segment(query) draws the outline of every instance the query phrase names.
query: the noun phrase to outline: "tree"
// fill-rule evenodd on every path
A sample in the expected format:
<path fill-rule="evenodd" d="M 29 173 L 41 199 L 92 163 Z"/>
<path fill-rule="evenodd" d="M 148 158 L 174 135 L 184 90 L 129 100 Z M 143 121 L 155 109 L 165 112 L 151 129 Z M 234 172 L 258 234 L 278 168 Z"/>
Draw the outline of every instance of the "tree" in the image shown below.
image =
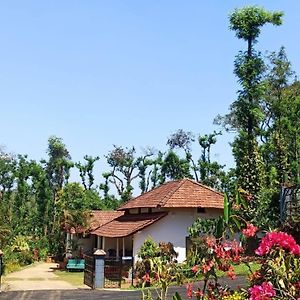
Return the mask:
<path fill-rule="evenodd" d="M 102 202 L 100 197 L 95 190 L 87 190 L 80 184 L 76 182 L 72 182 L 67 184 L 60 190 L 58 203 L 61 211 L 66 210 L 82 211 L 91 210 L 96 210 L 102 208 Z"/>
<path fill-rule="evenodd" d="M 170 150 L 165 156 L 162 161 L 161 166 L 161 183 L 163 183 L 166 179 L 171 180 L 177 180 L 185 178 L 191 178 L 189 161 L 186 159 L 182 159 L 174 152 Z"/>
<path fill-rule="evenodd" d="M 222 190 L 226 174 L 223 170 L 224 166 L 220 165 L 217 161 L 211 161 L 211 148 L 217 141 L 217 136 L 222 134 L 219 132 L 215 132 L 215 131 L 211 134 L 206 134 L 198 137 L 198 142 L 201 148 L 201 156 L 198 162 L 201 182 L 206 185 L 219 190 Z"/>
<path fill-rule="evenodd" d="M 291 113 L 295 105 L 294 96 L 292 101 L 287 95 L 291 78 L 294 74 L 291 68 L 291 64 L 288 60 L 283 46 L 278 53 L 273 52 L 268 57 L 269 62 L 267 75 L 265 80 L 266 90 L 262 105 L 264 113 L 264 119 L 261 126 L 262 130 L 263 154 L 267 172 L 267 174 L 270 174 L 274 177 L 268 178 L 268 184 L 277 186 L 287 181 L 291 174 L 289 171 L 291 162 L 290 158 L 290 154 L 288 150 L 289 146 L 292 142 L 289 138 L 290 129 L 296 124 L 291 124 Z"/>
<path fill-rule="evenodd" d="M 198 172 L 199 168 L 197 167 L 196 163 L 193 159 L 191 151 L 191 144 L 195 141 L 194 136 L 192 132 L 187 132 L 181 129 L 179 129 L 179 130 L 170 136 L 167 142 L 167 144 L 170 148 L 170 150 L 175 150 L 173 149 L 179 148 L 184 150 L 186 156 L 186 160 L 192 164 L 192 168 L 194 176 L 196 181 L 199 181 Z"/>
<path fill-rule="evenodd" d="M 238 91 L 238 98 L 231 106 L 231 112 L 224 120 L 239 132 L 233 144 L 233 152 L 236 162 L 236 172 L 239 186 L 246 191 L 251 194 L 256 201 L 252 201 L 251 209 L 253 210 L 256 204 L 259 193 L 264 184 L 264 167 L 262 158 L 258 143 L 258 138 L 260 131 L 260 125 L 263 119 L 263 112 L 260 104 L 263 96 L 263 92 L 262 77 L 265 70 L 265 65 L 260 53 L 253 48 L 258 39 L 262 26 L 269 23 L 275 25 L 281 25 L 282 12 L 269 12 L 261 8 L 251 6 L 235 10 L 230 16 L 230 29 L 235 31 L 237 37 L 247 42 L 247 50 L 238 54 L 235 61 L 235 67 L 234 72 L 242 89 Z"/>
<path fill-rule="evenodd" d="M 60 233 L 60 223 L 58 205 L 59 196 L 59 192 L 68 181 L 70 174 L 70 170 L 73 166 L 69 152 L 66 147 L 61 138 L 51 136 L 48 140 L 48 147 L 47 152 L 49 157 L 47 161 L 43 160 L 48 181 L 48 183 L 52 193 L 52 197 L 48 212 L 49 220 L 50 220 L 49 225 L 50 228 L 46 228 L 46 235 L 49 229 L 50 237 L 52 240 L 51 246 L 55 247 L 59 245 Z M 59 249 L 55 249 L 56 251 Z"/>
<path fill-rule="evenodd" d="M 129 200 L 132 196 L 133 187 L 133 183 L 135 179 L 140 178 L 140 187 L 143 193 L 149 188 L 149 182 L 151 175 L 151 171 L 146 175 L 147 168 L 153 164 L 153 161 L 149 158 L 154 155 L 154 151 L 151 149 L 147 149 L 144 154 L 140 156 L 136 156 L 136 151 L 134 147 L 130 148 L 129 149 L 114 145 L 114 149 L 110 151 L 106 157 L 108 163 L 111 168 L 110 172 L 105 174 L 109 182 L 113 184 L 117 191 L 123 202 Z M 102 189 L 107 190 L 107 186 L 102 185 Z"/>
<path fill-rule="evenodd" d="M 84 185 L 85 190 L 89 190 L 92 188 L 94 181 L 94 177 L 93 173 L 94 167 L 95 162 L 99 160 L 100 159 L 98 156 L 94 157 L 86 155 L 85 154 L 84 159 L 86 162 L 87 163 L 83 164 L 79 162 L 74 165 L 78 168 L 79 172 L 82 181 L 83 187 Z"/>
<path fill-rule="evenodd" d="M 1 213 L 0 228 L 1 233 L 0 234 L 1 244 L 3 245 L 8 242 L 13 229 L 12 224 L 14 217 L 13 194 L 13 187 L 15 183 L 16 179 L 15 173 L 16 167 L 16 160 L 14 156 L 5 152 L 4 149 L 0 148 L 0 209 Z"/>

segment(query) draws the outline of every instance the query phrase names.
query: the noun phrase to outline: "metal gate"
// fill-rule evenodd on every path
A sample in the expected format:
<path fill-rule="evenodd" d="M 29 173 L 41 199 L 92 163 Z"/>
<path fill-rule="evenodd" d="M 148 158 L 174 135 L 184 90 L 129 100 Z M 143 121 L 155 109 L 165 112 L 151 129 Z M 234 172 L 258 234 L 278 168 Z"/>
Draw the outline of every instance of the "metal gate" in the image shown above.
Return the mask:
<path fill-rule="evenodd" d="M 121 288 L 122 281 L 123 282 L 127 280 L 131 282 L 132 282 L 132 270 L 133 258 L 131 257 L 122 258 L 106 258 L 105 260 L 104 275 L 104 287 L 107 288 Z"/>
<path fill-rule="evenodd" d="M 95 261 L 94 256 L 92 256 L 84 255 L 85 262 L 84 277 L 84 284 L 92 288 L 93 290 L 95 287 Z"/>
<path fill-rule="evenodd" d="M 114 258 L 107 258 L 105 259 L 104 276 L 105 278 L 104 283 L 104 287 L 107 288 L 120 288 L 121 286 L 121 282 L 122 278 L 121 276 L 122 266 L 122 262 L 120 259 Z"/>

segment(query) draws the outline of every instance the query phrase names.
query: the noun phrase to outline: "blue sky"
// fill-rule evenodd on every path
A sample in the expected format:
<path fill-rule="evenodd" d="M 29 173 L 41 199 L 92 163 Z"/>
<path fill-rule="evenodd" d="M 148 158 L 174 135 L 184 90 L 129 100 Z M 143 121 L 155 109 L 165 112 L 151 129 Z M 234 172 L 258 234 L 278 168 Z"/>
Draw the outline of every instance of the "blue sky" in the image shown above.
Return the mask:
<path fill-rule="evenodd" d="M 205 134 L 219 129 L 212 124 L 216 114 L 225 114 L 231 102 L 236 98 L 237 84 L 233 72 L 234 56 L 246 46 L 228 28 L 228 15 L 234 8 L 255 4 L 270 10 L 281 10 L 285 13 L 283 26 L 278 27 L 266 26 L 263 30 L 257 46 L 260 50 L 279 50 L 280 46 L 284 46 L 296 72 L 300 66 L 299 20 L 300 2 L 295 0 L 243 1 L 208 1 L 192 0 L 184 1 L 170 0 L 158 1 L 110 0 L 68 1 L 58 0 L 38 1 L 11 0 L 0 2 L 0 144 L 5 146 L 8 152 L 21 153 L 38 160 L 46 156 L 47 140 L 52 134 L 62 138 L 75 161 L 81 160 L 85 154 L 100 156 L 103 164 L 105 154 L 112 149 L 112 145 L 135 146 L 138 150 L 149 145 L 164 151 L 168 135 L 179 129 Z M 223 164 L 232 165 L 233 161 L 228 143 L 233 138 L 233 134 L 226 134 L 219 139 L 213 157 Z M 200 149 L 194 148 L 196 156 Z M 99 172 L 105 171 L 105 165 Z"/>

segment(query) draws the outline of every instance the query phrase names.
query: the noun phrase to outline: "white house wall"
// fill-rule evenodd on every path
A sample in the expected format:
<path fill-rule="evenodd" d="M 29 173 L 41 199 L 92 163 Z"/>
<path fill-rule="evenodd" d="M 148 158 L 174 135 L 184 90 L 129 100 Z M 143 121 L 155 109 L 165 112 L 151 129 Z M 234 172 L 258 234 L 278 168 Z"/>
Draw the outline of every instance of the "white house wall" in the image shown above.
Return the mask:
<path fill-rule="evenodd" d="M 174 246 L 175 251 L 179 254 L 177 258 L 178 262 L 183 262 L 186 258 L 186 238 L 188 235 L 187 229 L 189 228 L 198 217 L 207 218 L 215 217 L 219 216 L 222 212 L 222 210 L 216 209 L 206 209 L 206 212 L 204 213 L 197 214 L 197 208 L 183 208 L 179 209 L 173 208 L 175 209 L 169 209 L 169 214 L 160 220 L 139 232 L 134 235 L 133 250 L 133 255 L 135 258 L 135 262 L 137 259 L 137 254 L 141 246 L 146 238 L 150 236 L 157 242 L 163 241 L 164 242 L 171 242 Z"/>

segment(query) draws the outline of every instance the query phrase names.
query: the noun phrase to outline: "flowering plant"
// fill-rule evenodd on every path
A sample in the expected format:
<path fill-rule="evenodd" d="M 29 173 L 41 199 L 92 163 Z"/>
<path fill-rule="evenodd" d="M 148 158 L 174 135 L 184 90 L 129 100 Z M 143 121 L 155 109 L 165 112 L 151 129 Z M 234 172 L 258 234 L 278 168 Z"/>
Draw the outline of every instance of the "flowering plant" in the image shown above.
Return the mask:
<path fill-rule="evenodd" d="M 193 245 L 193 252 L 192 258 L 188 261 L 193 263 L 191 270 L 194 276 L 202 275 L 204 278 L 204 284 L 202 288 L 198 288 L 196 291 L 192 291 L 190 286 L 188 286 L 187 293 L 191 299 L 194 295 L 199 299 L 205 299 L 204 296 L 208 299 L 222 299 L 220 298 L 224 293 L 225 289 L 219 286 L 218 282 L 217 271 L 219 270 L 227 273 L 227 275 L 232 279 L 236 278 L 232 264 L 240 262 L 240 255 L 243 251 L 242 247 L 234 240 L 230 241 L 223 239 L 217 239 L 212 236 L 207 236 L 205 237 L 199 237 Z"/>
<path fill-rule="evenodd" d="M 250 300 L 269 300 L 276 296 L 276 299 L 300 299 L 300 247 L 292 236 L 283 232 L 270 232 L 262 239 L 258 249 L 254 252 L 258 255 L 263 257 L 261 269 L 255 273 L 251 275 L 250 279 L 252 286 L 249 290 Z"/>

